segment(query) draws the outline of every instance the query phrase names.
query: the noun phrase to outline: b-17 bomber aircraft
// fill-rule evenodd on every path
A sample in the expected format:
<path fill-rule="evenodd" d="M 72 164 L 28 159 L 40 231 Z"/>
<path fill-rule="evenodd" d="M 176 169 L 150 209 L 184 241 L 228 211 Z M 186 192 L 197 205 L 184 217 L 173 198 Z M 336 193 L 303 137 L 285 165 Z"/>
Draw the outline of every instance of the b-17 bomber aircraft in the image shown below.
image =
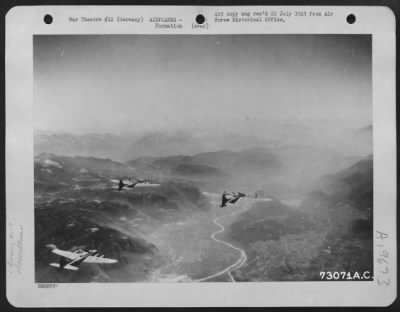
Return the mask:
<path fill-rule="evenodd" d="M 231 205 L 235 204 L 242 198 L 250 198 L 254 200 L 267 201 L 271 200 L 269 199 L 257 199 L 257 193 L 256 193 L 253 195 L 251 195 L 239 192 L 230 194 L 225 191 L 224 191 L 223 195 L 222 193 L 221 203 L 220 207 L 223 208 L 229 205 Z"/>
<path fill-rule="evenodd" d="M 114 259 L 105 258 L 104 255 L 97 254 L 97 250 L 91 250 L 87 251 L 80 249 L 73 251 L 67 251 L 58 249 L 55 245 L 51 244 L 45 247 L 51 248 L 53 253 L 60 256 L 59 263 L 50 263 L 50 266 L 56 267 L 60 270 L 64 269 L 76 271 L 79 270 L 79 266 L 81 263 L 102 264 L 114 264 L 118 262 L 118 260 Z"/>
<path fill-rule="evenodd" d="M 132 189 L 138 187 L 158 187 L 161 185 L 157 183 L 153 183 L 148 180 L 143 180 L 139 179 L 133 180 L 116 180 L 114 179 L 110 181 L 113 183 L 117 184 L 119 185 L 112 187 L 117 189 L 120 191 L 124 189 Z"/>

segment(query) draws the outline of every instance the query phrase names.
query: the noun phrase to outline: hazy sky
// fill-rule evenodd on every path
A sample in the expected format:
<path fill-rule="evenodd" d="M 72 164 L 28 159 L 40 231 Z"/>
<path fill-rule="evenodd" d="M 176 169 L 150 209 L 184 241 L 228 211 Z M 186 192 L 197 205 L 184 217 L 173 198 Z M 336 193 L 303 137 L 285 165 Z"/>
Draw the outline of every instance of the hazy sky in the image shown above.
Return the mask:
<path fill-rule="evenodd" d="M 36 129 L 77 133 L 88 132 L 117 132 L 196 127 L 201 128 L 212 128 L 217 125 L 225 127 L 244 127 L 257 124 L 261 125 L 271 120 L 305 123 L 316 121 L 338 125 L 361 127 L 371 123 L 372 112 L 371 101 L 371 38 L 367 35 L 179 35 L 172 36 L 151 35 L 52 35 L 48 36 L 34 36 L 34 113 Z"/>

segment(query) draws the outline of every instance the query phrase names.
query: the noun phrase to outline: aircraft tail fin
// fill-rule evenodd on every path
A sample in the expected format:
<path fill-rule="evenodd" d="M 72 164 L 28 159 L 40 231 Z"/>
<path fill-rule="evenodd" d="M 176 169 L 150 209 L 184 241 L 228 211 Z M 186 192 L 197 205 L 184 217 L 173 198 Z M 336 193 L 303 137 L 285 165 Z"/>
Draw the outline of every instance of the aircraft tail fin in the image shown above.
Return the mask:
<path fill-rule="evenodd" d="M 220 206 L 221 208 L 225 207 L 227 203 L 229 200 L 224 193 L 222 196 L 222 201 Z"/>
<path fill-rule="evenodd" d="M 57 246 L 54 244 L 47 244 L 46 247 L 52 250 L 57 249 Z"/>

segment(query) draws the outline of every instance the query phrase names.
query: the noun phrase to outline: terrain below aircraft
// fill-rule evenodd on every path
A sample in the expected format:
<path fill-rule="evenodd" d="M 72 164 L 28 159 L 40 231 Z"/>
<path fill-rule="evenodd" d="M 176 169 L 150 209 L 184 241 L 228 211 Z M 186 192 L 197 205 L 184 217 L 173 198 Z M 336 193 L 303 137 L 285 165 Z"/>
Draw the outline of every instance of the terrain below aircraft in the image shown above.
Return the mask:
<path fill-rule="evenodd" d="M 111 182 L 118 185 L 113 187 L 113 188 L 117 188 L 120 192 L 123 189 L 132 189 L 136 187 L 156 187 L 160 186 L 160 184 L 154 183 L 149 182 L 151 181 L 145 180 L 133 180 L 135 181 L 129 180 L 111 180 Z"/>
<path fill-rule="evenodd" d="M 53 244 L 45 246 L 52 249 L 52 252 L 60 257 L 59 263 L 50 263 L 50 266 L 56 267 L 60 270 L 64 269 L 78 271 L 80 263 L 103 264 L 114 264 L 118 262 L 118 260 L 106 258 L 104 256 L 97 253 L 97 250 L 91 250 L 87 251 L 80 249 L 76 251 L 65 251 L 59 249 Z"/>

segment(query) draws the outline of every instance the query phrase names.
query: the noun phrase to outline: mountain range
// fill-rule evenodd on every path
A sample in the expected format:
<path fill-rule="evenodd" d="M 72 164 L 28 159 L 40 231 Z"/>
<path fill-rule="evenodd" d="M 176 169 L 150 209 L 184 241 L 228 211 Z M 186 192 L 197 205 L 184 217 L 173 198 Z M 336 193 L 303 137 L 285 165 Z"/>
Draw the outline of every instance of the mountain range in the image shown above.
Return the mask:
<path fill-rule="evenodd" d="M 162 157 L 178 155 L 194 156 L 196 154 L 214 151 L 229 150 L 236 151 L 255 147 L 272 148 L 290 146 L 313 146 L 320 149 L 330 145 L 335 148 L 343 148 L 347 150 L 347 154 L 354 154 L 360 156 L 369 154 L 372 141 L 372 125 L 357 129 L 346 130 L 335 136 L 331 135 L 324 136 L 324 133 L 320 133 L 307 126 L 301 126 L 288 123 L 278 126 L 270 125 L 267 132 L 256 132 L 258 135 L 240 134 L 236 128 L 230 132 L 213 130 L 205 131 L 170 131 L 166 132 L 156 131 L 145 133 L 139 133 L 129 130 L 121 134 L 101 133 L 76 134 L 66 133 L 36 132 L 34 138 L 34 151 L 35 155 L 46 153 L 69 156 L 88 156 L 102 158 L 108 158 L 123 162 L 142 157 Z M 343 137 L 351 138 L 351 144 L 346 142 Z"/>
<path fill-rule="evenodd" d="M 370 156 L 337 173 L 324 176 L 303 202 L 301 206 L 296 209 L 283 204 L 276 199 L 272 201 L 255 203 L 249 210 L 243 213 L 232 223 L 226 237 L 246 250 L 249 260 L 240 270 L 234 272 L 237 280 L 320 280 L 319 271 L 341 271 L 354 272 L 373 271 L 373 245 L 372 212 L 373 208 L 372 193 L 373 182 L 372 177 L 372 157 Z"/>
<path fill-rule="evenodd" d="M 186 228 L 191 234 L 183 242 L 187 243 L 202 230 L 207 241 L 214 228 L 214 208 L 219 206 L 220 194 L 223 190 L 257 194 L 259 198 L 268 197 L 271 201 L 258 201 L 224 225 L 227 230 L 218 237 L 246 250 L 248 261 L 242 268 L 233 272 L 236 280 L 317 280 L 319 270 L 340 270 L 370 269 L 373 198 L 373 160 L 371 155 L 366 157 L 364 148 L 343 149 L 339 146 L 326 143 L 322 145 L 295 141 L 273 142 L 235 135 L 212 138 L 206 134 L 180 133 L 154 133 L 143 135 L 129 135 L 97 134 L 77 135 L 40 133 L 35 138 L 34 180 L 35 200 L 36 281 L 56 281 L 60 282 L 93 281 L 146 281 L 152 272 L 169 261 L 163 252 L 170 253 L 169 247 L 186 248 L 177 244 L 160 248 L 155 242 L 169 242 L 168 232 L 180 242 L 179 231 L 174 232 L 174 227 Z M 115 267 L 83 266 L 81 276 L 57 274 L 47 264 L 57 259 L 44 247 L 50 243 L 69 250 L 82 246 L 101 250 L 108 255 L 119 259 L 120 263 Z M 137 188 L 119 192 L 110 179 L 143 178 L 162 184 L 156 188 Z M 372 126 L 352 133 L 366 146 L 371 143 Z M 278 199 L 292 197 L 304 199 L 296 208 Z M 188 252 L 190 259 L 198 259 L 198 253 L 194 249 Z M 198 265 L 194 262 L 178 266 L 180 270 Z M 290 129 L 288 133 L 298 130 L 299 134 L 307 135 L 308 129 Z M 204 256 L 212 258 L 220 265 L 217 253 Z M 190 228 L 189 223 L 200 228 Z M 335 268 L 335 262 L 342 265 Z"/>

